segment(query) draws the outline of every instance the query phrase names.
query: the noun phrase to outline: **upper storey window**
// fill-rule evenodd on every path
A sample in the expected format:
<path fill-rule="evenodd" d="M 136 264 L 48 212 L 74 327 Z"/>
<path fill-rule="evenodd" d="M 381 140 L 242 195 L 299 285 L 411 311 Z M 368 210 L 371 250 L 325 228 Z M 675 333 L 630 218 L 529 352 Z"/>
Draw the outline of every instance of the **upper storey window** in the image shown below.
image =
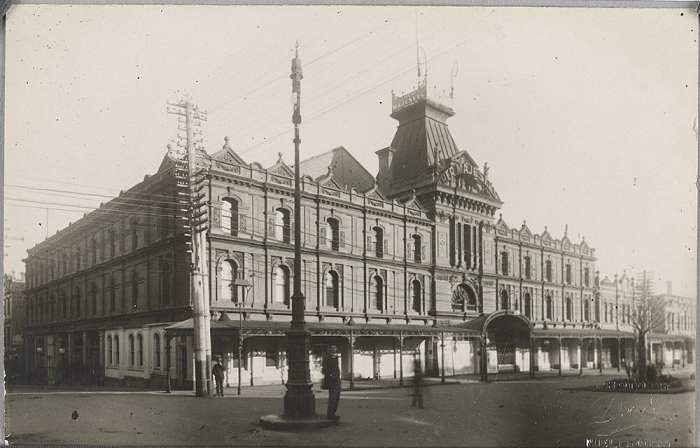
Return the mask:
<path fill-rule="evenodd" d="M 275 212 L 275 221 L 273 229 L 273 236 L 279 241 L 287 243 L 290 243 L 290 214 L 288 210 L 283 208 L 278 208 Z"/>
<path fill-rule="evenodd" d="M 524 275 L 526 279 L 531 279 L 532 272 L 531 271 L 531 257 L 529 256 L 525 256 L 524 259 Z"/>
<path fill-rule="evenodd" d="M 546 281 L 551 282 L 552 282 L 552 264 L 551 260 L 547 260 L 545 263 L 545 275 Z"/>
<path fill-rule="evenodd" d="M 375 257 L 382 258 L 384 254 L 384 232 L 382 228 L 378 226 L 373 227 L 374 239 L 372 242 L 374 247 Z"/>
<path fill-rule="evenodd" d="M 324 239 L 326 244 L 330 246 L 331 250 L 335 251 L 339 250 L 340 244 L 340 238 L 339 223 L 338 219 L 334 218 L 327 218 L 327 225 L 326 229 L 322 229 L 322 239 Z"/>
<path fill-rule="evenodd" d="M 238 236 L 238 232 L 239 210 L 238 201 L 232 198 L 224 198 L 222 205 L 221 222 L 222 230 L 227 234 L 234 236 Z"/>
<path fill-rule="evenodd" d="M 584 279 L 584 285 L 587 287 L 591 286 L 590 285 L 590 272 L 588 267 L 587 267 L 583 269 Z"/>
<path fill-rule="evenodd" d="M 567 263 L 565 267 L 565 271 L 566 281 L 567 284 L 571 284 L 572 282 L 572 271 L 571 264 L 569 263 Z"/>
<path fill-rule="evenodd" d="M 509 265 L 508 252 L 504 251 L 500 253 L 501 259 L 501 273 L 504 275 L 509 275 Z"/>
<path fill-rule="evenodd" d="M 416 263 L 422 263 L 422 239 L 420 235 L 416 234 L 412 236 L 413 252 L 413 261 Z"/>

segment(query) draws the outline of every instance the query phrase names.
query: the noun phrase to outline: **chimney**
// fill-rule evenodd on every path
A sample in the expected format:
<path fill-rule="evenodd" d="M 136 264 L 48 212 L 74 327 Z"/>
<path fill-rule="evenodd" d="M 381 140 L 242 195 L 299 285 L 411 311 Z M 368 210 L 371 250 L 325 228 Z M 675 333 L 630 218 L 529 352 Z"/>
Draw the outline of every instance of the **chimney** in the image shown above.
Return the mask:
<path fill-rule="evenodd" d="M 667 295 L 672 295 L 672 281 L 666 281 L 667 293 Z"/>

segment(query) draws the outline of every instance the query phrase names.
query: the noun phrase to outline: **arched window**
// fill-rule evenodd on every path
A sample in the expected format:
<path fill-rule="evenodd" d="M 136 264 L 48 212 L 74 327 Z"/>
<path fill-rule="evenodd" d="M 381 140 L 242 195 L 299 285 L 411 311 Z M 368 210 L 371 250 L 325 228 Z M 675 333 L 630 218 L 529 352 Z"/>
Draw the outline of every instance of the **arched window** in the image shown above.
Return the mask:
<path fill-rule="evenodd" d="M 524 313 L 526 317 L 531 318 L 532 318 L 532 312 L 531 297 L 530 293 L 526 292 L 524 295 Z"/>
<path fill-rule="evenodd" d="M 76 316 L 79 317 L 81 316 L 81 298 L 80 289 L 76 288 L 75 290 L 75 294 L 76 306 L 75 308 Z"/>
<path fill-rule="evenodd" d="M 219 300 L 225 300 L 237 303 L 238 301 L 238 288 L 235 287 L 234 283 L 237 276 L 237 266 L 232 260 L 226 260 L 221 263 L 219 274 Z"/>
<path fill-rule="evenodd" d="M 160 300 L 161 304 L 170 303 L 170 288 L 171 282 L 170 263 L 163 261 L 160 266 Z"/>
<path fill-rule="evenodd" d="M 156 333 L 154 335 L 154 365 L 156 369 L 160 369 L 161 365 L 161 345 L 160 334 Z"/>
<path fill-rule="evenodd" d="M 589 321 L 590 319 L 590 301 L 587 299 L 585 299 L 584 302 L 584 321 Z"/>
<path fill-rule="evenodd" d="M 412 237 L 413 243 L 413 261 L 416 263 L 421 263 L 422 261 L 422 239 L 420 235 L 416 234 L 415 233 Z"/>
<path fill-rule="evenodd" d="M 138 305 L 138 284 L 139 280 L 137 272 L 133 270 L 132 274 L 131 291 L 131 306 L 133 310 L 137 309 Z"/>
<path fill-rule="evenodd" d="M 64 291 L 61 296 L 62 317 L 65 319 L 68 317 L 68 299 L 67 295 Z"/>
<path fill-rule="evenodd" d="M 143 357 L 143 339 L 141 334 L 138 334 L 137 338 L 138 346 L 138 363 L 139 367 L 142 367 L 144 358 Z"/>
<path fill-rule="evenodd" d="M 567 263 L 565 269 L 566 278 L 566 282 L 567 284 L 571 284 L 572 282 L 572 273 L 571 264 L 569 263 Z"/>
<path fill-rule="evenodd" d="M 552 282 L 552 264 L 551 260 L 547 260 L 546 262 L 545 260 L 545 273 L 546 281 L 551 282 Z"/>
<path fill-rule="evenodd" d="M 222 203 L 221 224 L 222 230 L 227 234 L 234 236 L 238 236 L 239 224 L 238 226 L 239 218 L 239 209 L 238 200 L 231 198 L 225 198 Z"/>
<path fill-rule="evenodd" d="M 108 241 L 110 249 L 110 256 L 115 258 L 116 254 L 116 237 L 114 229 L 109 228 L 108 233 Z"/>
<path fill-rule="evenodd" d="M 135 363 L 135 344 L 133 335 L 130 334 L 128 339 L 129 343 L 129 365 L 134 367 Z"/>
<path fill-rule="evenodd" d="M 131 249 L 132 251 L 136 251 L 138 247 L 138 220 L 135 219 L 131 221 Z"/>
<path fill-rule="evenodd" d="M 95 283 L 91 283 L 91 307 L 92 315 L 96 315 L 97 313 L 97 287 Z"/>
<path fill-rule="evenodd" d="M 92 237 L 90 246 L 91 252 L 91 261 L 92 265 L 98 264 L 97 263 L 97 245 L 96 238 Z"/>
<path fill-rule="evenodd" d="M 338 309 L 339 306 L 339 281 L 338 274 L 332 270 L 328 270 L 325 275 L 324 283 L 325 291 L 325 305 L 331 307 Z"/>
<path fill-rule="evenodd" d="M 422 307 L 422 286 L 420 281 L 416 279 L 411 282 L 412 298 L 412 310 L 418 313 L 421 313 Z"/>
<path fill-rule="evenodd" d="M 288 210 L 283 208 L 278 208 L 275 213 L 275 233 L 278 240 L 286 243 L 290 243 L 291 238 L 290 233 L 290 214 Z"/>
<path fill-rule="evenodd" d="M 107 355 L 108 359 L 107 360 L 107 364 L 111 366 L 113 362 L 113 347 L 112 338 L 110 334 L 107 339 Z"/>
<path fill-rule="evenodd" d="M 573 305 L 571 297 L 567 297 L 566 300 L 566 311 L 565 309 L 566 315 L 566 320 L 570 321 L 572 320 L 573 310 Z"/>
<path fill-rule="evenodd" d="M 531 271 L 531 257 L 529 256 L 525 256 L 524 259 L 524 275 L 526 279 L 531 279 L 532 274 Z"/>
<path fill-rule="evenodd" d="M 370 285 L 370 296 L 371 306 L 372 310 L 382 311 L 384 303 L 383 286 L 383 280 L 379 275 L 374 275 L 371 280 Z"/>
<path fill-rule="evenodd" d="M 110 302 L 110 312 L 114 312 L 116 307 L 116 286 L 114 276 L 113 274 L 110 278 L 109 286 Z"/>
<path fill-rule="evenodd" d="M 504 275 L 509 275 L 509 265 L 508 252 L 504 251 L 500 253 L 501 259 L 501 273 Z"/>
<path fill-rule="evenodd" d="M 383 229 L 376 225 L 373 229 L 374 235 L 374 239 L 372 242 L 372 246 L 374 246 L 374 252 L 376 257 L 382 258 L 384 253 L 384 246 Z"/>
<path fill-rule="evenodd" d="M 546 306 L 546 319 L 551 320 L 552 320 L 552 299 L 550 295 L 547 295 L 545 300 Z"/>
<path fill-rule="evenodd" d="M 290 297 L 289 292 L 289 271 L 287 267 L 282 265 L 278 265 L 275 269 L 275 275 L 274 282 L 275 286 L 274 291 L 274 298 L 275 302 L 282 303 L 288 306 Z"/>
<path fill-rule="evenodd" d="M 464 284 L 459 284 L 454 289 L 452 295 L 452 310 L 457 311 L 476 310 L 477 306 L 477 298 L 472 288 Z"/>
<path fill-rule="evenodd" d="M 114 338 L 115 355 L 114 357 L 115 365 L 118 366 L 120 365 L 120 354 L 119 337 L 115 335 Z"/>
<path fill-rule="evenodd" d="M 507 290 L 506 289 L 502 289 L 500 293 L 500 305 L 501 309 L 509 309 L 509 295 Z"/>

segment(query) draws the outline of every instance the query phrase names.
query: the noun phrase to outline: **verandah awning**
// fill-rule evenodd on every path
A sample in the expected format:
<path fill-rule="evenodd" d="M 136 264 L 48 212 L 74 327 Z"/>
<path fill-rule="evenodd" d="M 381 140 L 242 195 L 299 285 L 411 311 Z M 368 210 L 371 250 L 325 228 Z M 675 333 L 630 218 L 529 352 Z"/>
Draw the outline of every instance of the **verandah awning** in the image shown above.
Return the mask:
<path fill-rule="evenodd" d="M 351 324 L 316 322 L 306 322 L 306 328 L 315 336 L 349 336 L 352 331 L 353 336 L 397 336 L 401 334 L 405 337 L 418 336 L 438 336 L 443 333 L 467 336 L 478 337 L 481 333 L 470 328 L 451 326 L 439 326 L 396 324 Z M 213 334 L 237 334 L 241 331 L 249 336 L 256 335 L 282 336 L 290 327 L 290 322 L 284 321 L 247 320 L 240 322 L 236 320 L 228 320 L 224 321 L 216 320 L 211 322 L 210 328 Z M 166 332 L 174 336 L 183 335 L 191 335 L 193 331 L 193 319 L 191 318 L 166 327 Z"/>

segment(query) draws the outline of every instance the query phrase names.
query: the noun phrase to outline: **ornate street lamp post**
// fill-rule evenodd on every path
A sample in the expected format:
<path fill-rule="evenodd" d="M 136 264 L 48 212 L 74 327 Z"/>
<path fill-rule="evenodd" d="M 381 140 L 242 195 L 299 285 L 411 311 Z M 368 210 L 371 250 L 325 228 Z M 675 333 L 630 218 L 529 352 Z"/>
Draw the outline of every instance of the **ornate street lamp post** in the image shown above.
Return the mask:
<path fill-rule="evenodd" d="M 238 308 L 239 322 L 238 347 L 238 377 L 237 394 L 241 396 L 241 377 L 242 355 L 243 348 L 242 327 L 242 318 L 243 308 L 245 305 L 245 301 L 247 297 L 247 294 L 252 287 L 252 283 L 245 279 L 240 279 L 236 278 L 234 282 L 234 288 L 241 288 L 242 299 L 237 301 Z"/>
<path fill-rule="evenodd" d="M 315 416 L 315 399 L 312 389 L 309 366 L 310 333 L 305 329 L 305 297 L 301 290 L 301 202 L 300 179 L 300 145 L 299 128 L 301 121 L 300 104 L 301 92 L 300 83 L 303 77 L 301 63 L 298 54 L 298 41 L 295 56 L 292 62 L 291 73 L 294 107 L 292 119 L 294 125 L 295 171 L 294 218 L 294 268 L 292 304 L 292 317 L 291 328 L 287 332 L 287 356 L 289 363 L 288 380 L 286 385 L 287 389 L 284 399 L 284 416 L 288 418 L 310 418 Z"/>

